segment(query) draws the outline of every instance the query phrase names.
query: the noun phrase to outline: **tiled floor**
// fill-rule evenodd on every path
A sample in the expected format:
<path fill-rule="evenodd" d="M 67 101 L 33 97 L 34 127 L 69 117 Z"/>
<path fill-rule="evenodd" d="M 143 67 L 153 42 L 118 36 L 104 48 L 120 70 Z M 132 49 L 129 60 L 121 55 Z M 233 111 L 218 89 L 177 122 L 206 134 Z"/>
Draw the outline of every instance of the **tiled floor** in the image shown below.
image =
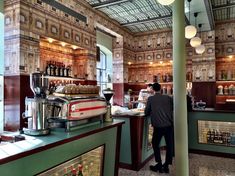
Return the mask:
<path fill-rule="evenodd" d="M 189 157 L 189 176 L 235 176 L 235 159 L 217 157 L 207 156 L 206 155 L 190 154 Z M 170 172 L 169 174 L 161 173 L 156 173 L 149 170 L 149 166 L 155 164 L 155 163 L 154 159 L 152 159 L 139 171 L 138 172 L 124 169 L 119 169 L 119 176 L 175 176 L 174 169 L 175 171 L 175 162 L 173 162 L 173 164 L 170 168 Z"/>

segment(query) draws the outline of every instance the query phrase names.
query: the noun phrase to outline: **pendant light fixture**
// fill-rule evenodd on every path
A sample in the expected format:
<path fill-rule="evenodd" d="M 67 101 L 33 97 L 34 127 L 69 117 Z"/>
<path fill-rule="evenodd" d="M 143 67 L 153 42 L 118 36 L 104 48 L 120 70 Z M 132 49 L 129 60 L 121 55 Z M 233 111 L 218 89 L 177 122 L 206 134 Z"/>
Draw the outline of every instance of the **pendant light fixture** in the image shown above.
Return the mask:
<path fill-rule="evenodd" d="M 205 46 L 202 44 L 198 46 L 195 48 L 197 54 L 201 54 L 204 53 L 205 49 Z M 197 25 L 199 26 L 199 31 L 201 36 L 201 30 L 202 24 Z"/>
<path fill-rule="evenodd" d="M 192 38 L 196 35 L 197 31 L 196 27 L 192 25 L 189 24 L 188 26 L 185 27 L 185 38 L 190 39 Z M 189 4 L 189 22 L 190 24 L 190 4 L 191 0 L 188 0 Z"/>
<path fill-rule="evenodd" d="M 172 4 L 175 0 L 157 0 L 160 4 L 164 5 L 168 5 Z"/>
<path fill-rule="evenodd" d="M 201 39 L 202 38 L 200 38 L 196 36 L 194 37 L 190 40 L 190 44 L 192 47 L 196 47 L 202 44 L 200 43 L 202 42 Z M 194 12 L 195 22 L 195 26 L 197 26 L 197 21 L 196 20 L 198 15 L 197 11 L 195 14 Z"/>

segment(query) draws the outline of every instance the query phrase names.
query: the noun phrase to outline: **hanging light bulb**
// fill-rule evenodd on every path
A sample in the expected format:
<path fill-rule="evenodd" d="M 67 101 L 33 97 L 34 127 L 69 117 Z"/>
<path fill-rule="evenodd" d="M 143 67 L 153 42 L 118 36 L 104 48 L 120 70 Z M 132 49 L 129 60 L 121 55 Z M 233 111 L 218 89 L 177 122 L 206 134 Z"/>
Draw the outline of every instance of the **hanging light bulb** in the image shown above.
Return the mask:
<path fill-rule="evenodd" d="M 195 26 L 191 25 L 189 25 L 185 27 L 185 38 L 189 39 L 193 38 L 196 34 L 197 32 L 197 28 L 196 30 Z"/>
<path fill-rule="evenodd" d="M 194 37 L 190 40 L 190 44 L 192 47 L 196 47 L 202 44 L 200 43 L 202 42 L 200 38 L 198 37 Z"/>
<path fill-rule="evenodd" d="M 191 37 L 190 44 L 192 47 L 196 47 L 202 44 L 200 43 L 202 42 L 200 38 L 198 37 L 193 37 L 192 39 Z M 197 11 L 195 14 L 194 12 L 195 20 L 195 26 L 197 26 L 196 18 L 198 14 Z"/>
<path fill-rule="evenodd" d="M 185 38 L 190 39 L 194 37 L 196 35 L 197 31 L 196 27 L 192 25 L 187 25 L 185 28 Z M 190 4 L 191 0 L 188 0 L 189 4 L 189 24 L 190 22 Z"/>
<path fill-rule="evenodd" d="M 199 45 L 199 46 L 195 48 L 197 54 L 201 54 L 205 51 L 205 47 L 202 43 L 202 45 Z"/>
<path fill-rule="evenodd" d="M 205 46 L 202 44 L 201 44 L 195 48 L 197 54 L 202 54 L 205 50 Z M 202 24 L 198 24 L 199 28 L 200 35 L 201 37 L 201 30 Z"/>
<path fill-rule="evenodd" d="M 160 4 L 164 5 L 168 5 L 172 4 L 175 0 L 157 0 Z"/>

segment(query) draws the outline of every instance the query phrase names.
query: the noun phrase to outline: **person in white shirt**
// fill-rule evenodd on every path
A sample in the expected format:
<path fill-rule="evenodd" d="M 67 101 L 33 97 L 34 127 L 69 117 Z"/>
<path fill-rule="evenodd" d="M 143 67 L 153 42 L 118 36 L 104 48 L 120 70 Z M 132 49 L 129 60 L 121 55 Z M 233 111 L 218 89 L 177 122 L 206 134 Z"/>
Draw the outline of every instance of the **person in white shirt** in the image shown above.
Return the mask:
<path fill-rule="evenodd" d="M 154 92 L 152 88 L 152 84 L 148 84 L 146 89 L 141 89 L 139 94 L 138 101 L 139 102 L 137 108 L 138 109 L 145 109 L 146 104 L 148 97 L 154 95 Z"/>

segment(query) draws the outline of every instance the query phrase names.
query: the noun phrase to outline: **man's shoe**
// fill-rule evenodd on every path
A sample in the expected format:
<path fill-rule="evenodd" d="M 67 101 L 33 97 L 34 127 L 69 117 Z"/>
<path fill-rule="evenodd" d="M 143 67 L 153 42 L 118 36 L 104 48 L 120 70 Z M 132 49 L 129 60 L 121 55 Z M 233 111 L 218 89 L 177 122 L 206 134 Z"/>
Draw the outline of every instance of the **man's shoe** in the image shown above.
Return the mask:
<path fill-rule="evenodd" d="M 159 170 L 159 173 L 163 173 L 162 166 L 162 164 L 158 164 L 160 163 L 156 164 L 155 166 L 151 165 L 150 168 L 151 171 L 158 172 Z"/>
<path fill-rule="evenodd" d="M 164 164 L 163 163 L 162 169 L 164 173 L 169 173 L 169 169 L 168 165 Z"/>

